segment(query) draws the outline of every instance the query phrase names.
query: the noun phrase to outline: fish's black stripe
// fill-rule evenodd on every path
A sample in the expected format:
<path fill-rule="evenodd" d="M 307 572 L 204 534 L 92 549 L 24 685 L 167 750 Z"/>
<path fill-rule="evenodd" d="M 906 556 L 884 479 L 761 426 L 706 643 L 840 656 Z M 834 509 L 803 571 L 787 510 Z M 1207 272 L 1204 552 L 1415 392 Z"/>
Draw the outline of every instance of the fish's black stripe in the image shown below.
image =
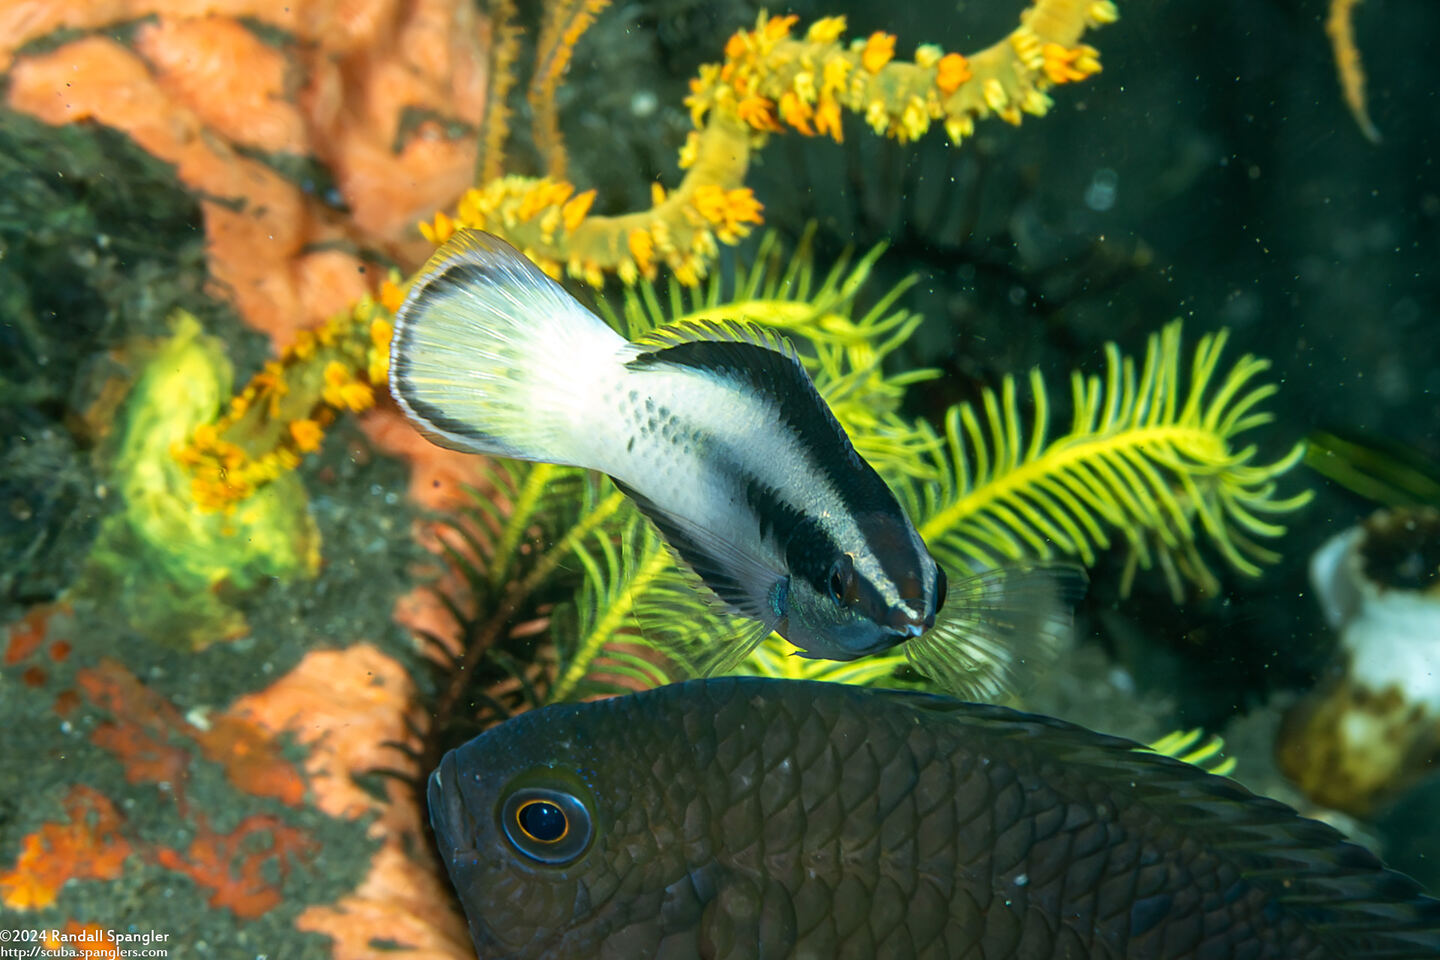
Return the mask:
<path fill-rule="evenodd" d="M 839 545 L 817 518 L 807 516 L 798 508 L 782 499 L 777 491 L 752 473 L 742 471 L 738 474 L 743 478 L 746 502 L 759 521 L 761 539 L 772 538 L 784 551 L 786 566 L 792 576 L 805 580 L 818 592 L 824 593 L 832 565 L 842 552 Z"/>
<path fill-rule="evenodd" d="M 697 370 L 725 379 L 750 394 L 764 397 L 773 408 L 777 422 L 794 437 L 812 467 L 826 480 L 852 514 L 900 510 L 889 487 L 859 454 L 815 388 L 808 374 L 794 358 L 759 345 L 736 341 L 698 340 L 682 342 L 638 355 L 627 364 L 637 371 L 665 364 Z"/>
<path fill-rule="evenodd" d="M 834 562 L 846 551 L 821 519 L 799 507 L 753 469 L 754 456 L 700 428 L 686 431 L 696 447 L 704 449 L 709 470 L 723 477 L 744 496 L 744 505 L 755 519 L 758 542 L 774 544 L 783 559 L 787 573 L 808 583 L 819 593 L 827 591 Z M 886 574 L 899 590 L 902 583 L 915 578 L 918 559 L 905 534 L 911 527 L 892 497 L 889 509 L 850 515 L 865 543 L 880 552 L 876 556 Z M 695 559 L 704 550 L 686 539 L 670 525 L 657 518 L 658 508 L 642 506 L 642 512 L 646 512 L 689 565 L 709 583 L 712 578 L 700 568 L 715 569 L 715 564 Z M 722 596 L 734 585 L 730 578 L 710 585 Z M 842 500 L 842 509 L 853 509 Z"/>

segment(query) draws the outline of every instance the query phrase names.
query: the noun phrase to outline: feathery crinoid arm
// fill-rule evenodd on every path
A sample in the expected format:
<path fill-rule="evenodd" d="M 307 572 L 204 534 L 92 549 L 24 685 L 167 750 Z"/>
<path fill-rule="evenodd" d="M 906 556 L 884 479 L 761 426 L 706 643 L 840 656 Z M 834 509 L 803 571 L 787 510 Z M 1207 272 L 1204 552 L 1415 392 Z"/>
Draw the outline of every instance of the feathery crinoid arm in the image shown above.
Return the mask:
<path fill-rule="evenodd" d="M 943 449 L 932 456 L 940 483 L 900 485 L 924 537 L 941 560 L 965 569 L 1023 557 L 1072 556 L 1087 565 L 1116 538 L 1132 550 L 1132 569 L 1160 565 L 1178 596 L 1184 579 L 1211 593 L 1219 586 L 1200 549 L 1206 542 L 1236 570 L 1252 576 L 1279 556 L 1262 542 L 1283 535 L 1285 528 L 1268 518 L 1295 510 L 1310 500 L 1310 491 L 1279 497 L 1276 480 L 1303 458 L 1303 443 L 1270 462 L 1241 435 L 1274 419 L 1260 405 L 1276 391 L 1275 385 L 1256 382 L 1270 362 L 1246 354 L 1227 370 L 1219 363 L 1229 332 L 1209 333 L 1198 342 L 1186 376 L 1182 356 L 1181 324 L 1176 320 L 1151 337 L 1141 364 L 1108 344 L 1106 376 L 1072 374 L 1072 420 L 1068 432 L 1051 440 L 1049 395 L 1038 371 L 1030 372 L 1033 413 L 1027 440 L 1013 377 L 1006 377 L 999 391 L 986 390 L 978 409 L 965 403 L 948 411 Z"/>

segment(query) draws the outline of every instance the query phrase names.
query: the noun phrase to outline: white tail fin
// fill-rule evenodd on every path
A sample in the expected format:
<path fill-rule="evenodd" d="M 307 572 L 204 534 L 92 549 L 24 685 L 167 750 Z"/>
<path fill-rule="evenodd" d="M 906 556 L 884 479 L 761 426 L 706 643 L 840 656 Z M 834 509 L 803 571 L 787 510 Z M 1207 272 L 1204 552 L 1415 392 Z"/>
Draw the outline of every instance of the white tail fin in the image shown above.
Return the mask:
<path fill-rule="evenodd" d="M 436 252 L 419 273 L 398 313 L 391 349 L 390 386 L 403 411 L 434 441 L 450 448 L 522 459 L 582 466 L 586 421 L 604 387 L 618 374 L 620 337 L 507 242 L 480 231 L 464 230 Z"/>

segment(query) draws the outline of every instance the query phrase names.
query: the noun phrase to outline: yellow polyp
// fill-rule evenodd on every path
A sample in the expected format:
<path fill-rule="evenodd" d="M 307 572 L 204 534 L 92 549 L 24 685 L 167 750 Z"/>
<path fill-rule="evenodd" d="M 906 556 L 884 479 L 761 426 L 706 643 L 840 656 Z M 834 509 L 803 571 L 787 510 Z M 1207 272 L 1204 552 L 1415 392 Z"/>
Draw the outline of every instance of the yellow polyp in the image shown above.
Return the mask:
<path fill-rule="evenodd" d="M 774 102 L 767 98 L 756 96 L 750 96 L 741 100 L 737 108 L 737 112 L 741 120 L 753 128 L 760 130 L 777 131 L 781 129 L 775 119 L 773 111 L 775 106 Z"/>
<path fill-rule="evenodd" d="M 694 165 L 698 156 L 700 137 L 698 131 L 691 130 L 687 135 L 686 139 L 679 152 L 678 166 L 683 170 L 688 169 Z"/>
<path fill-rule="evenodd" d="M 453 234 L 455 229 L 454 221 L 443 211 L 436 212 L 433 225 L 422 222 L 420 226 L 420 230 L 427 240 L 438 246 L 448 241 Z"/>
<path fill-rule="evenodd" d="M 822 73 L 821 97 L 834 96 L 843 93 L 846 88 L 851 65 L 850 61 L 840 57 L 836 57 L 825 62 Z"/>
<path fill-rule="evenodd" d="M 814 131 L 809 122 L 814 113 L 813 109 L 792 91 L 787 91 L 782 95 L 779 105 L 781 119 L 803 135 L 808 136 L 814 136 Z"/>
<path fill-rule="evenodd" d="M 706 262 L 693 255 L 682 256 L 678 263 L 672 264 L 673 272 L 678 282 L 685 286 L 697 286 L 706 275 Z"/>
<path fill-rule="evenodd" d="M 1083 45 L 1072 49 L 1059 44 L 1051 43 L 1043 46 L 1044 72 L 1051 83 L 1058 85 L 1063 83 L 1080 81 L 1100 71 L 1098 52 L 1092 47 Z"/>
<path fill-rule="evenodd" d="M 915 65 L 923 69 L 929 69 L 935 66 L 944 55 L 943 48 L 933 44 L 922 44 L 916 47 L 914 58 Z"/>
<path fill-rule="evenodd" d="M 712 258 L 718 255 L 718 244 L 712 231 L 704 228 L 696 231 L 692 238 L 691 249 L 696 255 L 707 259 Z"/>
<path fill-rule="evenodd" d="M 1097 26 L 1115 23 L 1119 17 L 1118 10 L 1113 0 L 1097 0 L 1090 4 L 1086 11 L 1087 19 L 1090 25 Z"/>
<path fill-rule="evenodd" d="M 586 283 L 594 287 L 602 287 L 604 284 L 604 273 L 599 263 L 592 260 L 588 260 L 583 263 L 582 276 Z"/>
<path fill-rule="evenodd" d="M 457 219 L 469 226 L 482 229 L 488 211 L 484 206 L 485 200 L 481 191 L 471 187 L 463 193 L 457 205 Z"/>
<path fill-rule="evenodd" d="M 539 224 L 542 241 L 548 244 L 553 244 L 556 232 L 562 223 L 561 206 L 550 206 L 540 219 Z"/>
<path fill-rule="evenodd" d="M 297 333 L 290 350 L 300 360 L 309 360 L 315 353 L 316 341 L 313 332 L 309 330 L 302 330 Z"/>
<path fill-rule="evenodd" d="M 1008 96 L 1001 82 L 993 77 L 986 80 L 983 86 L 983 97 L 986 104 L 997 113 L 1006 107 L 1009 100 Z"/>
<path fill-rule="evenodd" d="M 654 243 L 652 235 L 641 227 L 630 231 L 627 240 L 627 246 L 637 266 L 642 274 L 650 278 L 654 272 Z"/>
<path fill-rule="evenodd" d="M 198 425 L 194 430 L 192 437 L 192 442 L 195 448 L 202 450 L 213 448 L 218 440 L 218 428 L 214 423 L 206 422 Z"/>
<path fill-rule="evenodd" d="M 373 348 L 388 353 L 393 337 L 393 325 L 387 318 L 377 317 L 370 322 L 369 335 Z"/>
<path fill-rule="evenodd" d="M 392 314 L 398 311 L 404 299 L 405 293 L 404 289 L 392 279 L 388 279 L 382 282 L 379 293 L 381 304 Z"/>
<path fill-rule="evenodd" d="M 936 87 L 945 94 L 952 94 L 964 83 L 970 80 L 972 76 L 968 61 L 962 55 L 955 53 L 950 53 L 941 58 L 937 65 L 936 72 Z"/>
<path fill-rule="evenodd" d="M 780 17 L 772 18 L 762 24 L 765 41 L 771 44 L 789 35 L 791 29 L 798 20 L 798 15 L 793 14 Z"/>
<path fill-rule="evenodd" d="M 369 384 L 360 382 L 358 380 L 347 386 L 345 393 L 346 405 L 350 410 L 358 412 L 372 407 L 375 402 L 374 390 Z"/>
<path fill-rule="evenodd" d="M 627 258 L 620 261 L 616 269 L 617 274 L 621 281 L 627 286 L 632 286 L 638 281 L 639 275 L 639 271 L 637 266 L 633 260 Z"/>
<path fill-rule="evenodd" d="M 650 228 L 650 232 L 653 239 L 655 251 L 667 256 L 673 252 L 675 248 L 669 225 L 664 219 L 657 219 Z"/>
<path fill-rule="evenodd" d="M 843 143 L 843 132 L 839 104 L 835 99 L 828 97 L 821 100 L 815 111 L 815 129 L 819 135 L 831 135 L 836 143 Z"/>
<path fill-rule="evenodd" d="M 541 180 L 521 198 L 520 202 L 515 211 L 517 218 L 522 222 L 527 222 L 548 205 L 549 201 L 549 181 Z"/>
<path fill-rule="evenodd" d="M 369 385 L 354 379 L 348 367 L 337 360 L 327 364 L 324 373 L 325 386 L 322 395 L 324 401 L 334 408 L 361 411 L 368 408 L 374 404 L 374 393 Z"/>
<path fill-rule="evenodd" d="M 750 33 L 744 29 L 738 31 L 729 38 L 724 49 L 724 56 L 729 61 L 736 61 L 743 57 L 749 48 L 750 40 Z"/>
<path fill-rule="evenodd" d="M 652 206 L 658 206 L 665 202 L 666 196 L 666 191 L 663 185 L 656 181 L 652 181 L 650 186 Z"/>
<path fill-rule="evenodd" d="M 796 74 L 792 82 L 792 88 L 796 96 L 807 104 L 813 104 L 818 98 L 818 93 L 815 84 L 814 72 L 807 70 L 802 70 Z"/>
<path fill-rule="evenodd" d="M 563 205 L 573 194 L 575 189 L 573 184 L 567 181 L 562 180 L 553 184 L 550 189 L 549 194 L 549 203 L 557 207 Z"/>
<path fill-rule="evenodd" d="M 576 195 L 564 204 L 562 211 L 563 222 L 567 231 L 572 232 L 578 227 L 585 218 L 595 198 L 596 192 L 593 188 Z"/>
<path fill-rule="evenodd" d="M 884 135 L 890 127 L 890 117 L 884 101 L 877 98 L 868 103 L 865 115 L 865 122 L 879 135 Z"/>
<path fill-rule="evenodd" d="M 1033 72 L 1043 69 L 1045 59 L 1042 50 L 1042 44 L 1039 38 L 1031 31 L 1023 27 L 1013 32 L 1009 39 L 1012 48 L 1021 61 L 1025 68 Z"/>
<path fill-rule="evenodd" d="M 943 124 L 944 128 L 949 139 L 952 144 L 958 146 L 963 140 L 965 136 L 964 125 L 961 118 L 955 117 L 947 117 Z"/>
<path fill-rule="evenodd" d="M 846 18 L 842 15 L 821 18 L 812 24 L 807 31 L 806 39 L 812 43 L 823 44 L 833 43 L 843 34 L 846 28 Z"/>
<path fill-rule="evenodd" d="M 893 58 L 896 38 L 893 34 L 888 34 L 882 31 L 875 31 L 866 41 L 861 54 L 861 63 L 865 70 L 872 74 L 876 74 Z"/>
<path fill-rule="evenodd" d="M 869 92 L 873 79 L 862 70 L 851 72 L 848 88 L 845 95 L 840 98 L 843 104 L 859 111 L 859 105 L 866 103 L 874 97 Z"/>
<path fill-rule="evenodd" d="M 1025 94 L 1021 107 L 1025 112 L 1035 116 L 1044 116 L 1053 105 L 1053 100 L 1045 93 L 1037 89 L 1029 89 Z"/>
<path fill-rule="evenodd" d="M 714 223 L 721 223 L 724 219 L 724 191 L 720 186 L 713 184 L 702 184 L 695 190 L 691 204 L 704 220 Z"/>
<path fill-rule="evenodd" d="M 302 419 L 292 422 L 289 426 L 289 431 L 297 449 L 302 453 L 308 453 L 318 449 L 323 439 L 323 432 L 318 423 L 310 419 Z"/>
<path fill-rule="evenodd" d="M 929 114 L 925 102 L 918 97 L 912 97 L 902 112 L 898 122 L 899 132 L 898 137 L 903 142 L 917 140 L 928 131 L 930 124 Z"/>
<path fill-rule="evenodd" d="M 385 318 L 376 318 L 370 326 L 371 347 L 367 354 L 367 376 L 372 385 L 385 383 L 388 378 L 390 343 L 393 333 L 393 325 Z"/>
<path fill-rule="evenodd" d="M 747 187 L 739 187 L 727 192 L 727 209 L 730 217 L 739 222 L 745 222 L 758 224 L 764 221 L 762 217 L 763 206 L 755 197 L 752 189 Z"/>

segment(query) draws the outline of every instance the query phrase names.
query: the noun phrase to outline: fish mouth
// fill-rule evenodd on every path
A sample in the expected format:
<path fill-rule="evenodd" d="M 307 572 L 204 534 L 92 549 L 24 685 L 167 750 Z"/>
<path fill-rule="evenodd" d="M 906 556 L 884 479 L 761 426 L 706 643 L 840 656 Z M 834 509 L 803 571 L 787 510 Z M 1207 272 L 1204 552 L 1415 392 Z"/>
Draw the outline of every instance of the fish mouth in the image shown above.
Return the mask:
<path fill-rule="evenodd" d="M 920 598 L 903 600 L 888 610 L 881 625 L 891 631 L 891 644 L 897 644 L 919 636 L 934 626 L 935 611 L 926 609 L 928 605 Z"/>
<path fill-rule="evenodd" d="M 453 862 L 455 851 L 470 846 L 462 838 L 469 834 L 466 814 L 457 776 L 455 757 L 453 751 L 445 756 L 429 778 L 427 789 L 427 802 L 431 826 L 448 870 Z"/>
<path fill-rule="evenodd" d="M 516 945 L 506 943 L 486 921 L 481 911 L 473 910 L 466 896 L 466 881 L 464 875 L 468 860 L 471 868 L 479 868 L 480 862 L 475 831 L 462 794 L 456 751 L 451 750 L 428 778 L 426 800 L 437 849 L 450 880 L 451 888 L 464 910 L 472 938 L 476 945 L 484 944 L 514 949 Z"/>

